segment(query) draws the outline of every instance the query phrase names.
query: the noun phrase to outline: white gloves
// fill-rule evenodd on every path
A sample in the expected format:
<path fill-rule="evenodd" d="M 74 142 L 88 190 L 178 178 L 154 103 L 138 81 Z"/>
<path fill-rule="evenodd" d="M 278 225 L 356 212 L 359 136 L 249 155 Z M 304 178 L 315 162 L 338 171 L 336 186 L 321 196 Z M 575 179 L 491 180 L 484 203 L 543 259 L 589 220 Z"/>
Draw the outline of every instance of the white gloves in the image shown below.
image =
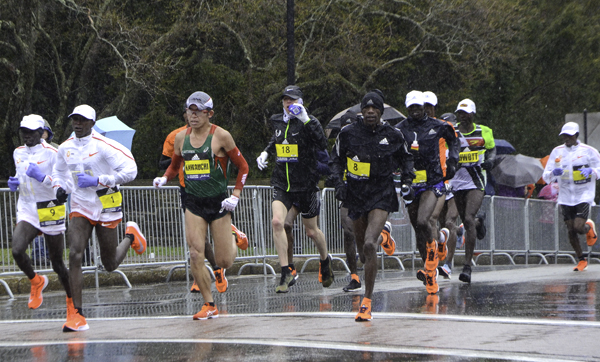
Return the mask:
<path fill-rule="evenodd" d="M 167 178 L 165 177 L 156 177 L 153 182 L 153 184 L 155 188 L 159 188 L 163 186 L 167 183 Z"/>
<path fill-rule="evenodd" d="M 303 105 L 297 103 L 289 106 L 289 110 L 291 114 L 292 114 L 301 121 L 305 124 L 310 121 L 310 119 Z"/>
<path fill-rule="evenodd" d="M 239 198 L 233 195 L 231 195 L 231 196 L 223 200 L 221 204 L 222 208 L 228 211 L 234 211 L 234 210 L 237 205 L 239 201 Z"/>
<path fill-rule="evenodd" d="M 267 162 L 268 154 L 267 152 L 263 151 L 257 159 L 258 168 L 261 170 L 263 170 L 267 167 L 268 161 Z"/>

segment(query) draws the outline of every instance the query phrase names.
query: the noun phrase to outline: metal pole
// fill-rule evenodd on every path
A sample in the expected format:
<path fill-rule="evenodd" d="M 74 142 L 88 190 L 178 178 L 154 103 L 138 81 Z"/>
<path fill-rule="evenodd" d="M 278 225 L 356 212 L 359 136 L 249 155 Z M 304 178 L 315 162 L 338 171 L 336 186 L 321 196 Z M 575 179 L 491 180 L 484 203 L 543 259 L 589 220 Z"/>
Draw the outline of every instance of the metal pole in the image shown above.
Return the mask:
<path fill-rule="evenodd" d="M 587 109 L 584 109 L 583 114 L 584 132 L 584 143 L 587 144 L 588 142 L 587 122 Z"/>
<path fill-rule="evenodd" d="M 294 0 L 287 0 L 287 85 L 291 85 L 295 84 L 295 53 L 294 30 Z"/>

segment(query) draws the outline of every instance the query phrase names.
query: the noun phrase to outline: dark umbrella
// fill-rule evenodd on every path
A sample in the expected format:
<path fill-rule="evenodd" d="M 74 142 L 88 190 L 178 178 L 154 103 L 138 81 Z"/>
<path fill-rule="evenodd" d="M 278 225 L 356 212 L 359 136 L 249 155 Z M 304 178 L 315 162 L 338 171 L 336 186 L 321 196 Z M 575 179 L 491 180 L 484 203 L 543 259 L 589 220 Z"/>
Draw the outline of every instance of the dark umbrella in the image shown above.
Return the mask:
<path fill-rule="evenodd" d="M 496 139 L 494 140 L 497 154 L 509 154 L 515 152 L 516 150 L 509 142 L 503 139 Z"/>
<path fill-rule="evenodd" d="M 544 169 L 539 159 L 533 157 L 525 156 L 521 154 L 515 155 L 503 155 L 498 157 L 499 161 L 491 171 L 496 183 L 499 184 L 516 188 L 536 183 L 543 174 Z"/>
<path fill-rule="evenodd" d="M 341 128 L 341 123 L 349 118 L 356 118 L 356 115 L 360 113 L 360 103 L 359 103 L 340 112 L 333 117 L 329 122 L 325 128 L 325 131 L 329 138 L 335 138 L 339 132 Z M 406 118 L 403 114 L 393 107 L 387 104 L 384 104 L 384 111 L 382 115 L 381 119 L 393 125 L 397 123 Z"/>

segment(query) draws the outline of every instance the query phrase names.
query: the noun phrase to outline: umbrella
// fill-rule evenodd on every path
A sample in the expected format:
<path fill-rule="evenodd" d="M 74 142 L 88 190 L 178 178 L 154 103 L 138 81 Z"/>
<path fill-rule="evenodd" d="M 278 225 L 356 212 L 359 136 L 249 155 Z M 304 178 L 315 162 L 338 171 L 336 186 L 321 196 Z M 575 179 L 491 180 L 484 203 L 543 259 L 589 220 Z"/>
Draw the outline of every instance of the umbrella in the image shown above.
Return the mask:
<path fill-rule="evenodd" d="M 494 140 L 497 154 L 508 154 L 512 153 L 516 151 L 514 147 L 507 141 L 503 139 L 496 139 Z"/>
<path fill-rule="evenodd" d="M 113 116 L 97 120 L 93 128 L 99 133 L 110 139 L 114 140 L 131 150 L 132 142 L 133 137 L 136 131 L 125 124 L 121 121 L 115 116 Z M 74 131 L 71 135 L 71 137 L 74 136 Z"/>
<path fill-rule="evenodd" d="M 544 169 L 538 159 L 533 157 L 525 156 L 521 154 L 515 155 L 505 155 L 499 156 L 500 160 L 491 171 L 496 183 L 516 188 L 528 185 L 534 183 L 540 178 L 543 173 Z"/>
<path fill-rule="evenodd" d="M 353 115 L 358 115 L 361 111 L 359 103 L 340 112 L 333 117 L 329 122 L 325 128 L 325 131 L 329 138 L 335 138 L 341 129 L 341 125 L 342 117 L 348 112 Z M 380 119 L 388 122 L 393 125 L 397 123 L 406 118 L 403 114 L 393 107 L 387 104 L 384 104 L 384 111 Z"/>

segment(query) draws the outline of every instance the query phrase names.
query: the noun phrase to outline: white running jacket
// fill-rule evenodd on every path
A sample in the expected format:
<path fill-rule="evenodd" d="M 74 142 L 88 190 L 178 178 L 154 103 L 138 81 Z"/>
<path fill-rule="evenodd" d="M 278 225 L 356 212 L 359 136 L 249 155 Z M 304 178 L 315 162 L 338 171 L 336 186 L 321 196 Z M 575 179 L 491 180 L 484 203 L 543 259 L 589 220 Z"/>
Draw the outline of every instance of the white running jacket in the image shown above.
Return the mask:
<path fill-rule="evenodd" d="M 557 180 L 559 187 L 557 204 L 573 206 L 582 203 L 594 204 L 596 181 L 600 176 L 600 155 L 596 149 L 579 141 L 577 145 L 569 147 L 563 144 L 553 149 L 550 155 L 543 174 L 543 179 L 547 183 Z M 592 168 L 592 172 L 589 178 L 585 178 L 581 175 L 579 170 L 584 167 L 588 167 Z M 562 168 L 564 173 L 560 176 L 554 176 L 552 172 L 555 168 Z"/>
<path fill-rule="evenodd" d="M 17 204 L 17 223 L 25 221 L 47 234 L 52 235 L 57 235 L 65 231 L 65 226 L 64 222 L 61 224 L 41 227 L 37 210 L 37 202 L 44 202 L 56 199 L 52 184 L 52 174 L 53 166 L 57 158 L 57 150 L 42 139 L 40 144 L 33 147 L 28 147 L 24 145 L 16 148 L 13 153 L 13 157 L 16 171 L 16 176 L 19 180 L 19 196 Z M 29 163 L 36 163 L 42 172 L 47 176 L 42 183 L 33 178 L 26 175 L 27 168 L 29 167 Z"/>
<path fill-rule="evenodd" d="M 60 145 L 58 151 L 58 157 L 53 172 L 53 185 L 56 189 L 61 186 L 67 193 L 71 194 L 71 212 L 78 212 L 93 221 L 105 222 L 114 221 L 122 218 L 121 208 L 114 210 L 105 210 L 97 192 L 105 190 L 134 180 L 137 174 L 137 166 L 132 154 L 126 147 L 115 141 L 107 138 L 92 129 L 92 134 L 83 138 L 71 137 Z M 99 177 L 99 184 L 95 187 L 78 188 L 77 183 L 77 173 L 85 173 L 89 175 Z"/>

